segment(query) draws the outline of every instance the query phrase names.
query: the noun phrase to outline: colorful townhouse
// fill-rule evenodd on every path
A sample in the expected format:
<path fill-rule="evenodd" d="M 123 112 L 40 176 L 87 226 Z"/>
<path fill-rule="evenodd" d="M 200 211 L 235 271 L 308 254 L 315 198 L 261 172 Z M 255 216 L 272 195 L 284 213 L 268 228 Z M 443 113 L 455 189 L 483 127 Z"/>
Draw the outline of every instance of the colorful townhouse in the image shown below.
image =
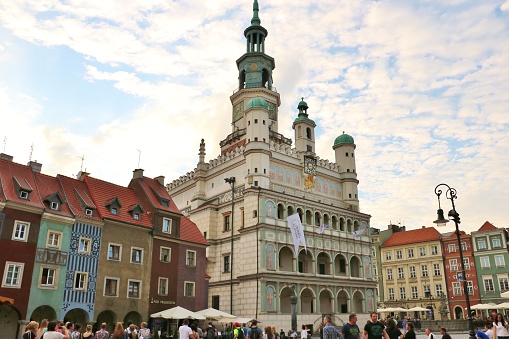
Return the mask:
<path fill-rule="evenodd" d="M 487 220 L 479 229 L 478 231 L 472 232 L 472 239 L 474 250 L 474 258 L 477 271 L 477 276 L 482 303 L 501 303 L 507 301 L 499 295 L 509 290 L 509 278 L 508 233 L 505 228 L 497 228 Z"/>
<path fill-rule="evenodd" d="M 180 212 L 171 198 L 164 186 L 164 177 L 160 176 L 153 179 L 143 176 L 143 169 L 136 169 L 128 187 L 134 190 L 145 208 L 154 228 L 153 233 L 153 252 L 151 266 L 151 273 L 149 299 L 149 314 L 155 313 L 177 305 L 184 305 L 188 309 L 196 311 L 206 308 L 208 286 L 205 278 L 206 264 L 206 252 L 207 242 L 197 226 Z"/>
<path fill-rule="evenodd" d="M 4 338 L 14 338 L 23 331 L 28 318 L 28 308 L 31 291 L 35 261 L 34 260 L 37 251 L 41 218 L 45 207 L 41 201 L 37 188 L 31 165 L 40 169 L 40 164 L 30 162 L 29 166 L 13 163 L 13 157 L 2 153 L 0 157 L 0 211 L 3 215 L 4 220 L 0 236 L 0 277 L 2 278 L 0 286 L 0 296 L 14 299 L 14 304 L 0 306 L 0 332 Z"/>
<path fill-rule="evenodd" d="M 472 241 L 472 237 L 463 231 L 460 231 L 460 238 L 461 248 L 463 255 L 463 263 L 465 271 L 465 278 L 462 275 L 462 266 L 459 252 L 458 241 L 456 232 L 447 233 L 442 235 L 442 251 L 444 258 L 445 277 L 447 286 L 447 292 L 449 304 L 450 316 L 451 319 L 465 319 L 467 306 L 463 280 L 466 279 L 469 296 L 470 305 L 475 305 L 480 303 L 481 299 L 476 270 L 476 265 L 474 259 L 474 253 Z"/>

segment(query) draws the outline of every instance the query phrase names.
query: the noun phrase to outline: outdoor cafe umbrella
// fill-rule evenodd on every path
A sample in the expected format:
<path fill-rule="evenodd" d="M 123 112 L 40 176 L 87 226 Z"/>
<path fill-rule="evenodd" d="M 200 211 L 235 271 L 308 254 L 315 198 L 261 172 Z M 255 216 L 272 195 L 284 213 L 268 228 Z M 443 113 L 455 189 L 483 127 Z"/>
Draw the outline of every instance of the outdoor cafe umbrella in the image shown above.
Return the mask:
<path fill-rule="evenodd" d="M 383 308 L 378 308 L 377 311 L 379 313 L 383 313 L 387 312 L 387 310 Z"/>
<path fill-rule="evenodd" d="M 504 298 L 509 298 L 509 291 L 508 291 L 501 293 L 501 297 Z"/>
<path fill-rule="evenodd" d="M 493 306 L 494 309 L 509 309 L 509 302 L 506 302 Z"/>
<path fill-rule="evenodd" d="M 151 315 L 152 318 L 178 319 L 195 319 L 202 320 L 206 319 L 205 317 L 200 314 L 188 310 L 179 306 L 172 308 L 152 314 Z"/>
<path fill-rule="evenodd" d="M 407 310 L 410 312 L 414 312 L 415 311 L 419 312 L 423 311 L 427 311 L 430 310 L 422 307 L 416 306 L 418 307 L 414 307 Z"/>
<path fill-rule="evenodd" d="M 471 306 L 472 311 L 473 310 L 485 310 L 494 309 L 495 304 L 483 304 L 481 303 Z"/>
<path fill-rule="evenodd" d="M 216 309 L 214 308 L 210 308 L 195 312 L 203 316 L 208 319 L 214 319 L 218 320 L 227 319 L 232 319 L 236 318 L 236 316 Z"/>

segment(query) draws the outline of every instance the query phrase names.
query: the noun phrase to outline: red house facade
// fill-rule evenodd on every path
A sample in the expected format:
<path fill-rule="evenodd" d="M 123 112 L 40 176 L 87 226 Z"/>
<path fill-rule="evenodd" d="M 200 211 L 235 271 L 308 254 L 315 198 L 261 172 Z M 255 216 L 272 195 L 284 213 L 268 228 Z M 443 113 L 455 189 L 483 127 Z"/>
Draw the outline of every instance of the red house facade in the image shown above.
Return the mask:
<path fill-rule="evenodd" d="M 443 236 L 442 241 L 444 260 L 444 265 L 446 277 L 447 288 L 447 292 L 449 303 L 450 319 L 464 319 L 466 315 L 466 298 L 464 292 L 464 287 L 462 277 L 462 268 L 456 232 L 453 232 L 449 235 Z M 463 255 L 467 285 L 469 292 L 470 305 L 474 305 L 480 303 L 480 294 L 475 266 L 471 236 L 460 230 L 460 237 Z"/>

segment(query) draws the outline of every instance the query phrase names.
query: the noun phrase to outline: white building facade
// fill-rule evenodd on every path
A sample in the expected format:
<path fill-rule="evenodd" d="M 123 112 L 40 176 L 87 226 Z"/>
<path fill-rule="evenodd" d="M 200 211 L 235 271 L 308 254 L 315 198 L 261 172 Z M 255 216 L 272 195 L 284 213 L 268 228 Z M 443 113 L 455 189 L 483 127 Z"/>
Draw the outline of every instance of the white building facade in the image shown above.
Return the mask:
<path fill-rule="evenodd" d="M 232 131 L 220 142 L 221 154 L 210 161 L 205 161 L 205 141 L 201 142 L 197 168 L 168 184 L 167 188 L 178 208 L 196 224 L 204 234 L 210 245 L 207 251 L 207 272 L 210 276 L 208 296 L 209 306 L 243 317 L 257 318 L 264 326 L 271 325 L 288 330 L 291 326 L 291 296 L 294 290 L 297 297 L 297 324 L 310 324 L 316 329 L 324 314 L 330 314 L 336 324 L 348 321 L 348 313 L 357 312 L 361 322 L 368 318 L 368 312 L 376 309 L 375 299 L 376 283 L 373 278 L 369 224 L 370 216 L 360 212 L 357 188 L 358 184 L 355 161 L 355 144 L 352 137 L 343 133 L 334 142 L 335 162 L 320 159 L 315 152 L 315 122 L 308 117 L 308 105 L 303 100 L 299 103 L 297 116 L 293 124 L 295 147 L 290 139 L 277 132 L 280 97 L 273 86 L 272 71 L 275 67 L 275 60 L 265 53 L 265 39 L 268 31 L 260 25 L 257 1 L 254 1 L 252 24 L 243 32 L 247 40 L 246 53 L 237 60 L 239 72 L 239 88 L 230 98 L 232 105 Z M 304 229 L 306 248 L 300 246 L 296 254 L 287 216 L 299 213 Z M 321 225 L 328 225 L 322 234 L 317 233 Z"/>

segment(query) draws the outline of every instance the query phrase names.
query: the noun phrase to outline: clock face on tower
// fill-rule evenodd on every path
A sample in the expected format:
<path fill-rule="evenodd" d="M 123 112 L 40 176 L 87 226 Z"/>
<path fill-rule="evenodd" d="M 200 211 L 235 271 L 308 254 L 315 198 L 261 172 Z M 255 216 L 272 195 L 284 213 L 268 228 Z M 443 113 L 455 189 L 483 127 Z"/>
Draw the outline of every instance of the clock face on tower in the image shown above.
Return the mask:
<path fill-rule="evenodd" d="M 310 174 L 316 176 L 316 171 L 317 163 L 316 159 L 311 157 L 305 156 L 304 159 L 304 173 Z"/>
<path fill-rule="evenodd" d="M 244 107 L 244 102 L 242 100 L 233 107 L 233 116 L 232 118 L 233 122 L 234 122 L 242 118 L 243 117 Z"/>
<path fill-rule="evenodd" d="M 272 120 L 276 120 L 277 122 L 277 108 L 276 104 L 269 101 L 268 102 L 269 114 L 269 118 Z"/>

